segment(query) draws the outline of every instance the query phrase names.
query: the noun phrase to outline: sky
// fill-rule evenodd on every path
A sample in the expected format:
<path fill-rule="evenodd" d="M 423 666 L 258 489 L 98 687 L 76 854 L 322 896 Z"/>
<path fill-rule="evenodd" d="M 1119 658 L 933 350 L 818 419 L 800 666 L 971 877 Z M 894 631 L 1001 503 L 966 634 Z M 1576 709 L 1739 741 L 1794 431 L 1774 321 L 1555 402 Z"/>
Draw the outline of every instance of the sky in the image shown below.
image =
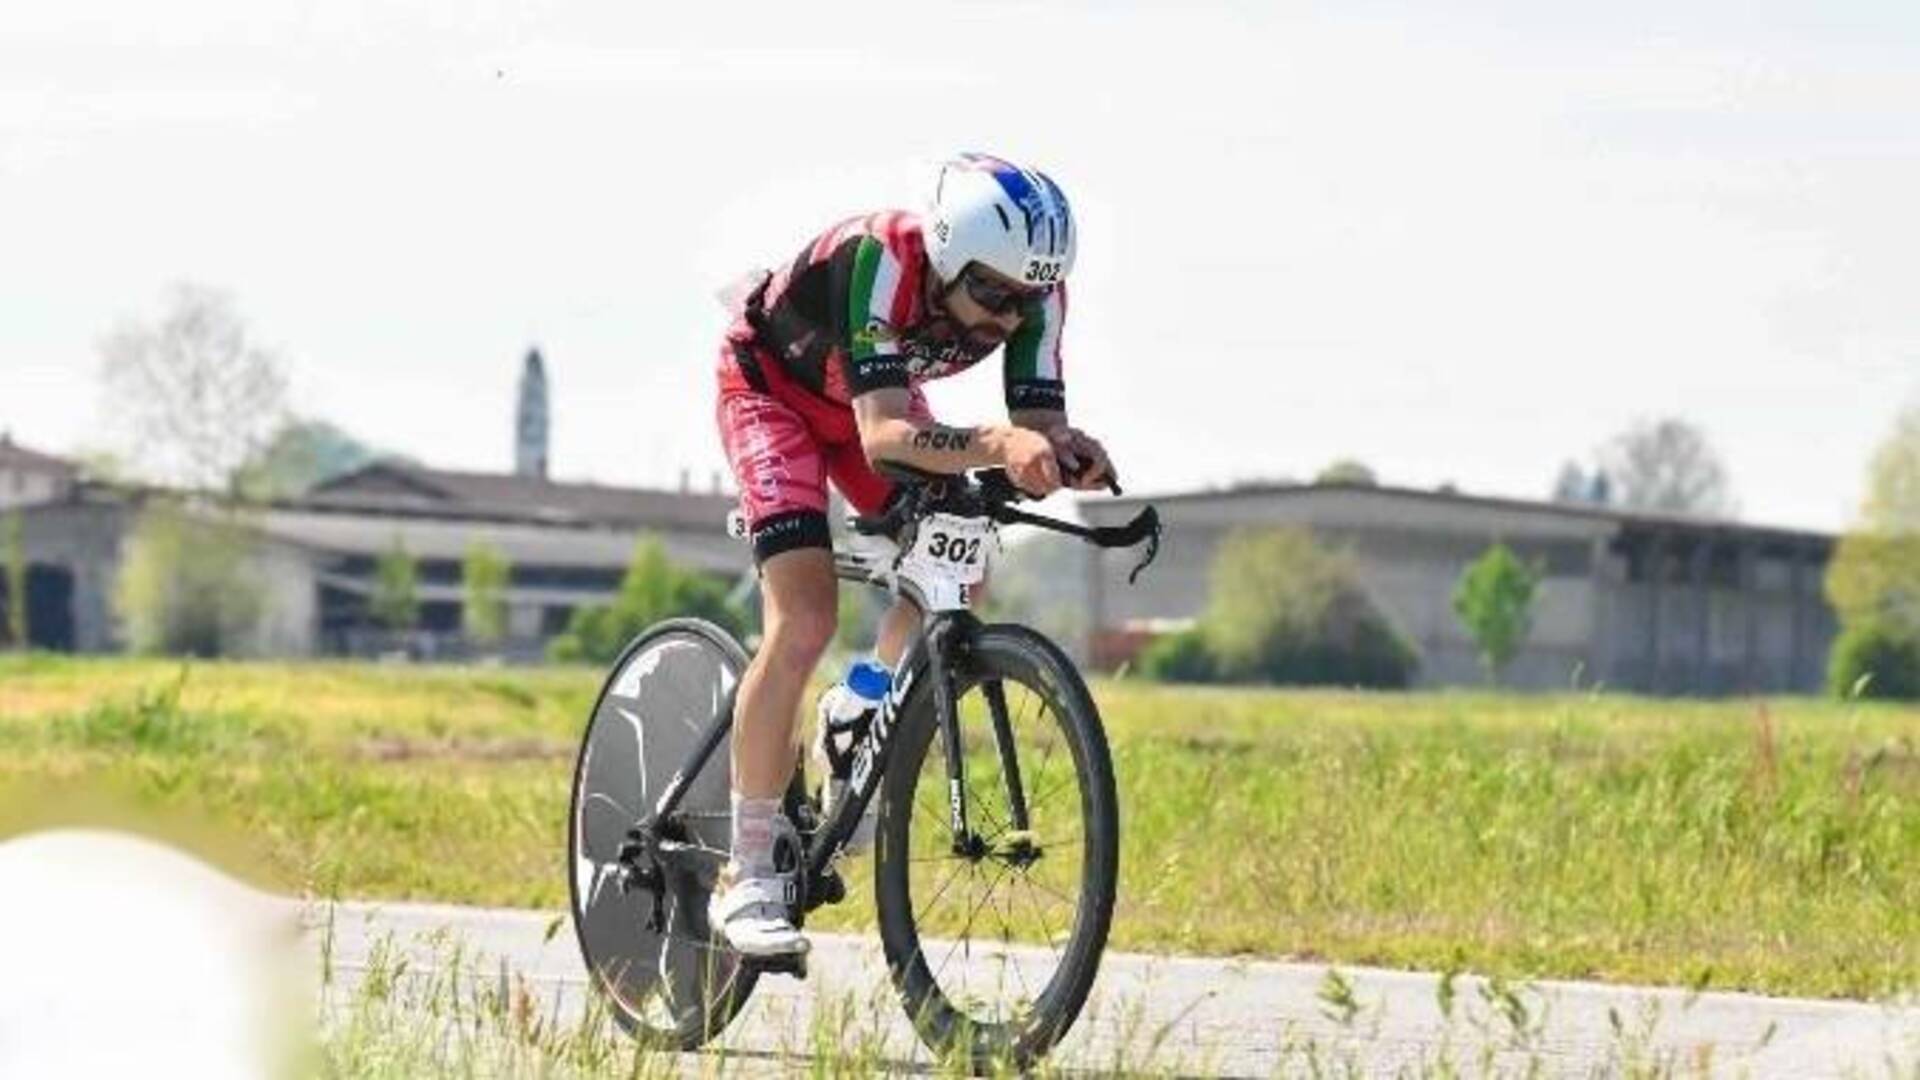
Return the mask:
<path fill-rule="evenodd" d="M 518 364 L 535 344 L 550 368 L 556 476 L 666 487 L 724 469 L 711 414 L 722 286 L 749 268 L 789 260 L 813 233 L 854 212 L 921 205 L 938 159 L 957 149 L 988 150 L 1047 170 L 1074 199 L 1082 240 L 1064 346 L 1073 421 L 1104 440 L 1132 491 L 1171 491 L 1256 478 L 1307 478 L 1336 457 L 1360 458 L 1391 484 L 1544 497 L 1563 461 L 1582 459 L 1635 420 L 1675 414 L 1698 424 L 1727 461 L 1743 519 L 1836 530 L 1853 518 L 1871 450 L 1920 391 L 1920 6 L 1907 2 L 1523 2 L 655 4 L 67 0 L 11 10 L 0 38 L 0 430 L 48 452 L 113 447 L 123 438 L 101 394 L 99 342 L 120 321 L 156 319 L 168 284 L 185 280 L 228 290 L 253 333 L 285 360 L 298 413 L 328 419 L 369 443 L 448 468 L 508 469 Z M 990 422 L 1003 416 L 997 372 L 986 365 L 929 389 L 943 421 Z"/>

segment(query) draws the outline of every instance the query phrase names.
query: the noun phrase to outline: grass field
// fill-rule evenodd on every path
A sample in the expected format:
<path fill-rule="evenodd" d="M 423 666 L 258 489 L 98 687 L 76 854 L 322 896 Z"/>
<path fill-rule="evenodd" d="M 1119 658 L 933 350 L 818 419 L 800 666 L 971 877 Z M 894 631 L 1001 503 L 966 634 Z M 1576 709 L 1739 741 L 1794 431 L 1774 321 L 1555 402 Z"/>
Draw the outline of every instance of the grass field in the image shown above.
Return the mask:
<path fill-rule="evenodd" d="M 1196 690 L 1106 681 L 1095 686 L 1111 735 L 1123 800 L 1122 887 L 1113 940 L 1121 948 L 1285 956 L 1525 977 L 1582 977 L 1825 996 L 1874 997 L 1920 986 L 1920 709 L 1788 699 L 1705 704 L 1619 697 Z M 0 833 L 96 810 L 103 795 L 142 816 L 182 815 L 243 841 L 266 883 L 290 892 L 563 908 L 564 822 L 574 744 L 598 681 L 590 671 L 160 663 L 0 657 Z M 827 923 L 855 929 L 871 921 L 870 893 L 860 884 Z"/>

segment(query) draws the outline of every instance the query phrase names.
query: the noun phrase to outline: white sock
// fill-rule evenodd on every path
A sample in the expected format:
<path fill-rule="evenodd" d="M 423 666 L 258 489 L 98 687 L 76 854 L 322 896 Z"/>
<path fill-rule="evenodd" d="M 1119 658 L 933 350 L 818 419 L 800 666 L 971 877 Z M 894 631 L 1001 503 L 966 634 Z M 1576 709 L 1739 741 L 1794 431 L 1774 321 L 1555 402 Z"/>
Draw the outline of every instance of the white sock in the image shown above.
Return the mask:
<path fill-rule="evenodd" d="M 733 838 L 730 866 L 736 879 L 744 877 L 768 877 L 775 871 L 773 846 L 775 819 L 780 813 L 780 800 L 776 798 L 749 798 L 734 792 L 731 801 Z"/>

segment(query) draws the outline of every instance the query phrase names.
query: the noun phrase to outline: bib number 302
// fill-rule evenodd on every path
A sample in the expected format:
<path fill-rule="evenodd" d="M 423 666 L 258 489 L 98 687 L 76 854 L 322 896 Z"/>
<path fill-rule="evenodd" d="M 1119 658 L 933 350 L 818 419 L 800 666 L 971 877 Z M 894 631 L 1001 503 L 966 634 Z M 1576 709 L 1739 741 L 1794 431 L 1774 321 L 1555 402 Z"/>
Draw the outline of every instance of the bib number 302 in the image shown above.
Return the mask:
<path fill-rule="evenodd" d="M 941 589 L 951 585 L 971 585 L 983 579 L 991 554 L 994 532 L 991 523 L 983 519 L 941 513 L 930 515 L 922 523 L 910 550 L 903 559 L 902 569 L 926 588 Z"/>
<path fill-rule="evenodd" d="M 942 531 L 934 531 L 929 538 L 926 547 L 927 554 L 934 559 L 942 560 L 958 565 L 972 566 L 978 564 L 982 541 L 980 537 L 954 536 Z"/>

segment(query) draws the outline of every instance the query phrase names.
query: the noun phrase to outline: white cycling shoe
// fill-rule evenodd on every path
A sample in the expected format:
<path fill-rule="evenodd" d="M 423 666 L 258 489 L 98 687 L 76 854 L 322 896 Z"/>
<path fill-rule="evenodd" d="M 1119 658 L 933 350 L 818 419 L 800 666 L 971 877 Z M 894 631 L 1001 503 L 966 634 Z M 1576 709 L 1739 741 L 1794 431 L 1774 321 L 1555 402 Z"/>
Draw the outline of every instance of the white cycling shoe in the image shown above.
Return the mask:
<path fill-rule="evenodd" d="M 804 954 L 810 945 L 793 921 L 793 912 L 799 905 L 800 844 L 792 825 L 783 818 L 775 818 L 773 852 L 774 871 L 766 876 L 734 876 L 740 868 L 731 861 L 721 875 L 720 888 L 709 900 L 708 915 L 711 927 L 737 952 L 747 956 L 764 957 Z"/>
<path fill-rule="evenodd" d="M 711 925 L 733 950 L 743 955 L 758 957 L 786 956 L 806 953 L 810 943 L 790 919 L 795 886 L 791 876 L 784 881 L 778 875 L 771 877 L 750 877 L 736 880 L 710 899 L 708 912 Z"/>

